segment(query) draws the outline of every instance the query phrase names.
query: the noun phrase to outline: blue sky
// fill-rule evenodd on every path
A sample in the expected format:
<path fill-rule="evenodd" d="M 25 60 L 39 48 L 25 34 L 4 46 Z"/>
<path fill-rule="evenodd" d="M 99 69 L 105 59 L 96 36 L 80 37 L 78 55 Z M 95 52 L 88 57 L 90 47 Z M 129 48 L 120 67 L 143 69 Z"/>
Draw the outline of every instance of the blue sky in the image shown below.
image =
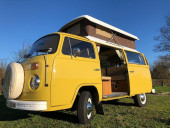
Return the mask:
<path fill-rule="evenodd" d="M 0 0 L 0 59 L 4 59 L 9 58 L 10 62 L 14 52 L 22 48 L 23 41 L 29 44 L 33 44 L 37 39 L 49 33 L 56 32 L 65 24 L 76 17 L 87 14 L 98 19 L 103 21 L 137 36 L 140 40 L 136 42 L 136 46 L 137 50 L 145 54 L 150 64 L 153 63 L 156 58 L 161 53 L 154 53 L 153 48 L 157 41 L 154 41 L 153 37 L 159 34 L 159 28 L 165 24 L 165 20 L 164 16 L 168 13 L 170 13 L 170 0 L 102 0 L 80 0 L 64 0 L 60 1 L 54 0 Z"/>

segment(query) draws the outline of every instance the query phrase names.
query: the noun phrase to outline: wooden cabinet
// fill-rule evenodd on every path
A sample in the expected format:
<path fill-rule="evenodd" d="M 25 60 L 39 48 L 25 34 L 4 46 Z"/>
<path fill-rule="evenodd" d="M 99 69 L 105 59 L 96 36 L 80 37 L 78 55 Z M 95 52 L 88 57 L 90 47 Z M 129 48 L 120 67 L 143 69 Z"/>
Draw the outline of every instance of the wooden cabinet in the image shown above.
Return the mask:
<path fill-rule="evenodd" d="M 103 92 L 103 95 L 111 95 L 112 94 L 111 81 L 111 77 L 108 77 L 102 76 Z"/>

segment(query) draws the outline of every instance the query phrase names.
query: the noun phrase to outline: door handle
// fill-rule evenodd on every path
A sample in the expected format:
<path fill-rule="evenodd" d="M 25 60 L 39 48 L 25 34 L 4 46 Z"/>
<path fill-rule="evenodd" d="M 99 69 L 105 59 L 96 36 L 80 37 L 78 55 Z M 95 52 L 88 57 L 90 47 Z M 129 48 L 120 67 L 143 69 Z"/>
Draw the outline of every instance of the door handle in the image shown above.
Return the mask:
<path fill-rule="evenodd" d="M 130 71 L 130 73 L 134 73 L 134 71 Z"/>
<path fill-rule="evenodd" d="M 94 69 L 94 71 L 99 71 L 101 69 Z"/>

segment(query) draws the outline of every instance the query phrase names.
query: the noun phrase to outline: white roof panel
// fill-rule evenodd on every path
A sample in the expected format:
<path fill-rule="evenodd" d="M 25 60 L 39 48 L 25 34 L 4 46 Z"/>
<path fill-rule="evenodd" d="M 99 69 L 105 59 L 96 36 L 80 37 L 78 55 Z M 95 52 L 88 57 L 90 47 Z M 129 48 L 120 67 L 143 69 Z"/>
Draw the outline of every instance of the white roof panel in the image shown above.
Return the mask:
<path fill-rule="evenodd" d="M 59 30 L 60 31 L 61 31 L 66 28 L 75 23 L 82 19 L 85 19 L 83 18 L 87 19 L 92 22 L 107 28 L 122 34 L 132 38 L 136 40 L 139 40 L 137 36 L 131 34 L 120 29 L 106 23 L 97 19 L 92 17 L 88 15 L 83 15 L 81 16 L 76 18 L 68 23 Z"/>

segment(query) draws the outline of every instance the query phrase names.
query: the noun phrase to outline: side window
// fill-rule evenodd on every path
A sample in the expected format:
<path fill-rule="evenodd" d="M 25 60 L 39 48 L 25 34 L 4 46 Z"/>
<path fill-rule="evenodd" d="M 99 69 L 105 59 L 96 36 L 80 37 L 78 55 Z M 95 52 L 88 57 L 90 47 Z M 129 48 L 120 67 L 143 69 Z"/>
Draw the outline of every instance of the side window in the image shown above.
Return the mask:
<path fill-rule="evenodd" d="M 126 51 L 127 59 L 128 59 L 128 63 L 138 64 L 145 65 L 145 62 L 142 55 L 139 53 L 137 53 Z"/>
<path fill-rule="evenodd" d="M 95 59 L 95 55 L 93 45 L 91 43 L 83 41 L 70 38 L 66 37 L 63 44 L 62 53 L 66 55 L 71 55 L 71 54 L 73 50 L 73 49 L 78 48 L 80 49 L 80 56 L 78 57 L 90 58 Z"/>

